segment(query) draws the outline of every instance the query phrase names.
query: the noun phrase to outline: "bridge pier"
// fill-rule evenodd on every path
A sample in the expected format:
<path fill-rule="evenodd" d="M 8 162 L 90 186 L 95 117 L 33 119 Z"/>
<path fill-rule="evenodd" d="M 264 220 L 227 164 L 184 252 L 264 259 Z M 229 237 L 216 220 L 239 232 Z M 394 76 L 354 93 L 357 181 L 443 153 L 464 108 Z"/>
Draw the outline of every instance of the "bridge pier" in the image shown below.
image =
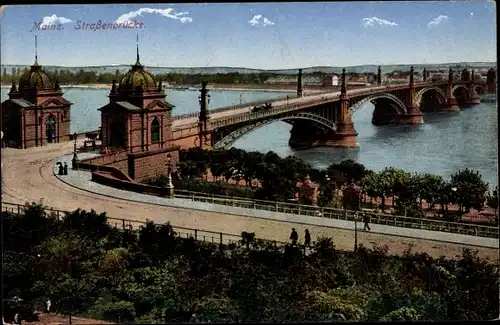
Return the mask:
<path fill-rule="evenodd" d="M 441 110 L 452 111 L 460 111 L 457 100 L 455 97 L 450 97 L 448 98 L 446 103 L 441 104 Z"/>
<path fill-rule="evenodd" d="M 331 147 L 354 148 L 358 147 L 357 142 L 357 134 L 353 123 L 336 123 L 337 132 L 332 132 L 324 133 L 319 130 L 316 131 L 301 123 L 296 123 L 292 128 L 289 141 L 289 146 L 294 149 L 305 149 L 315 147 Z"/>
<path fill-rule="evenodd" d="M 407 114 L 398 114 L 389 110 L 379 109 L 375 109 L 372 120 L 372 124 L 377 125 L 400 124 L 406 124 L 410 125 L 417 124 L 421 124 L 424 122 L 423 115 L 418 106 L 415 105 L 407 108 Z"/>

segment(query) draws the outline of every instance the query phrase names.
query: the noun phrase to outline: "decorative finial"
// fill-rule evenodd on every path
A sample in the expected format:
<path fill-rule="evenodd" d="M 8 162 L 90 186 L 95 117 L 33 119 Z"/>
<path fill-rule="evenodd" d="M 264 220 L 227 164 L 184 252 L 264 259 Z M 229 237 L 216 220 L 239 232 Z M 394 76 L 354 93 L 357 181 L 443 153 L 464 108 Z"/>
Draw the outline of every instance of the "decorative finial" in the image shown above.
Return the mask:
<path fill-rule="evenodd" d="M 35 35 L 35 65 L 38 65 L 37 58 L 37 35 Z"/>
<path fill-rule="evenodd" d="M 139 54 L 139 41 L 138 32 L 136 36 L 136 40 L 137 54 L 136 65 L 140 65 Z"/>
<path fill-rule="evenodd" d="M 11 88 L 11 92 L 15 92 L 17 91 L 16 82 L 14 81 L 13 80 Z"/>

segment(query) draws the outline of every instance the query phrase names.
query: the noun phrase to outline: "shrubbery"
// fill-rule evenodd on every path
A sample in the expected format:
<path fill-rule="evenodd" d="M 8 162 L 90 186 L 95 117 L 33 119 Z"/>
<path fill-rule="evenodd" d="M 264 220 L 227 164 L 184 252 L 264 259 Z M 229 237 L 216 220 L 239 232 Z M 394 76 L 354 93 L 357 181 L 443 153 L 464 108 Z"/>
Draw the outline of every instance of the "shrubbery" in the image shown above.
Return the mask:
<path fill-rule="evenodd" d="M 149 222 L 138 231 L 124 231 L 108 227 L 105 215 L 79 210 L 70 214 L 62 221 L 47 217 L 39 204 L 28 205 L 23 216 L 2 213 L 4 229 L 4 299 L 11 301 L 21 297 L 25 306 L 38 306 L 50 298 L 53 310 L 64 314 L 85 315 L 113 321 L 146 323 L 215 322 L 264 322 L 435 320 L 490 320 L 498 315 L 498 278 L 494 266 L 478 259 L 474 252 L 466 251 L 457 260 L 434 259 L 425 254 L 413 254 L 409 249 L 404 256 L 389 256 L 385 246 L 371 250 L 361 247 L 355 252 L 337 251 L 331 238 L 319 239 L 308 255 L 304 255 L 302 249 L 289 246 L 283 251 L 264 241 L 255 239 L 253 234 L 244 232 L 241 244 L 222 247 L 177 237 L 169 224 L 156 226 Z"/>

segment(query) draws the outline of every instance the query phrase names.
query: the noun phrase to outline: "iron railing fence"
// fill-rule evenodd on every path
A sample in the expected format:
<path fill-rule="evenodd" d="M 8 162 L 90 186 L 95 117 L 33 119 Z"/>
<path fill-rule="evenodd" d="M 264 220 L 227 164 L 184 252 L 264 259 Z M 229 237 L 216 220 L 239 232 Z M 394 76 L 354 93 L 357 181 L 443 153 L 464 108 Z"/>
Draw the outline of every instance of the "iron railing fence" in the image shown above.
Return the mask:
<path fill-rule="evenodd" d="M 171 225 L 177 237 L 186 238 L 192 238 L 197 241 L 222 245 L 236 244 L 240 243 L 242 239 L 241 235 L 206 230 L 200 229 Z M 112 227 L 123 230 L 137 230 L 142 226 L 146 226 L 146 221 L 128 219 L 111 217 L 107 216 L 108 224 Z M 26 206 L 19 204 L 4 202 L 2 202 L 2 211 L 4 212 L 16 214 L 22 214 Z M 259 242 L 270 245 L 282 250 L 289 243 L 270 239 L 254 238 L 254 243 Z M 64 211 L 49 207 L 45 207 L 45 212 L 50 216 L 55 216 L 58 220 L 62 220 L 66 214 L 72 213 L 69 211 Z M 302 247 L 307 254 L 311 250 L 311 247 Z M 158 226 L 162 224 L 154 223 Z"/>
<path fill-rule="evenodd" d="M 334 219 L 350 221 L 353 221 L 357 212 L 358 216 L 367 215 L 370 217 L 370 223 L 397 227 L 410 228 L 461 234 L 490 238 L 498 238 L 498 227 L 481 225 L 469 223 L 453 222 L 427 218 L 415 218 L 388 214 L 360 211 L 345 210 L 336 208 L 323 207 L 276 201 L 271 201 L 257 200 L 233 197 L 180 190 L 175 190 L 175 197 L 200 202 L 250 209 L 261 210 L 322 218 Z"/>

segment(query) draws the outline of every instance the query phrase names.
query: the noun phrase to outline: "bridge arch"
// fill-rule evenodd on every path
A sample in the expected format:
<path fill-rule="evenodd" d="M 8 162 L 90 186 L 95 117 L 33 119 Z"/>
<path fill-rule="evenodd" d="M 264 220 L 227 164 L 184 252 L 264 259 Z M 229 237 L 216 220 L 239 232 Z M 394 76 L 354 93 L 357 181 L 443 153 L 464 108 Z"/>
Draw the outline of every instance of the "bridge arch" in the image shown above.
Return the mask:
<path fill-rule="evenodd" d="M 329 131 L 333 132 L 337 132 L 336 124 L 329 120 L 318 115 L 310 113 L 300 113 L 295 115 L 268 119 L 263 120 L 243 126 L 225 136 L 220 140 L 216 142 L 213 146 L 214 149 L 222 149 L 230 147 L 232 144 L 245 135 L 260 128 L 278 121 L 290 122 L 293 120 L 305 120 L 310 122 L 314 125 L 322 129 L 327 132 Z"/>
<path fill-rule="evenodd" d="M 419 106 L 422 100 L 425 93 L 432 91 L 437 93 L 438 95 L 438 100 L 441 100 L 442 103 L 446 103 L 447 97 L 443 90 L 441 88 L 434 86 L 431 87 L 428 87 L 424 88 L 417 92 L 414 99 L 414 103 Z"/>
<path fill-rule="evenodd" d="M 480 94 L 484 94 L 485 93 L 485 89 L 483 85 L 479 84 L 480 85 L 476 85 L 475 84 L 474 89 L 476 92 L 476 93 Z"/>
<path fill-rule="evenodd" d="M 355 103 L 350 109 L 351 115 L 355 113 L 361 106 L 369 102 L 374 104 L 376 104 L 372 102 L 378 99 L 387 99 L 393 103 L 395 105 L 391 106 L 397 111 L 397 113 L 402 115 L 407 114 L 407 109 L 405 104 L 399 98 L 392 94 L 384 93 L 379 93 L 381 94 L 377 94 L 371 95 Z"/>
<path fill-rule="evenodd" d="M 458 84 L 452 88 L 452 93 L 457 99 L 458 100 L 466 101 L 470 100 L 470 95 L 468 87 L 462 84 Z"/>

